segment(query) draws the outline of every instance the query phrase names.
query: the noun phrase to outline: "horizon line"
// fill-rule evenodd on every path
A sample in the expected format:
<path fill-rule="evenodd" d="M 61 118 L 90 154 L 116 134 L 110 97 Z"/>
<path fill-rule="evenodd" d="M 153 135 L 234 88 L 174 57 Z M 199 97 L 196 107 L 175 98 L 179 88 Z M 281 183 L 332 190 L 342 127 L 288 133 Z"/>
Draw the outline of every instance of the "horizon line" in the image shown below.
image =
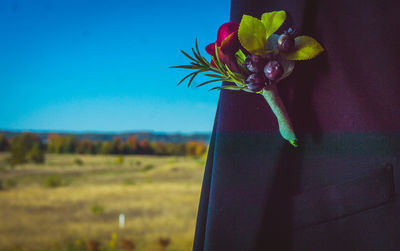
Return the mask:
<path fill-rule="evenodd" d="M 3 132 L 15 132 L 20 133 L 24 132 L 43 133 L 54 133 L 75 134 L 129 134 L 140 133 L 161 134 L 167 134 L 171 135 L 175 134 L 180 135 L 184 135 L 205 134 L 211 134 L 212 132 L 203 131 L 203 132 L 199 131 L 189 132 L 178 132 L 180 131 L 172 132 L 148 130 L 133 130 L 111 131 L 89 130 L 62 130 L 40 129 L 6 129 L 0 128 L 0 133 Z"/>

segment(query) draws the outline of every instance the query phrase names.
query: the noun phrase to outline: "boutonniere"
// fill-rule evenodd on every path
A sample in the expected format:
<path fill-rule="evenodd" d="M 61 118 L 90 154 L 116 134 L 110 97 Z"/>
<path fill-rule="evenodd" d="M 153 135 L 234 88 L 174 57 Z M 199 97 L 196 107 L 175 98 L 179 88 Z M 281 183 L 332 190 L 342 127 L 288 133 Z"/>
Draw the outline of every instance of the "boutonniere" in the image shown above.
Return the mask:
<path fill-rule="evenodd" d="M 212 57 L 210 62 L 200 54 L 196 39 L 192 56 L 181 50 L 184 55 L 191 61 L 189 65 L 173 66 L 169 68 L 178 68 L 189 69 L 193 71 L 181 80 L 178 85 L 188 78 L 188 88 L 199 73 L 213 79 L 195 86 L 199 87 L 213 82 L 220 81 L 232 82 L 232 85 L 214 87 L 210 89 L 244 91 L 262 95 L 270 106 L 277 119 L 281 136 L 297 148 L 297 139 L 290 119 L 277 90 L 277 84 L 292 73 L 295 65 L 295 61 L 312 59 L 325 50 L 316 40 L 309 36 L 296 36 L 295 30 L 290 28 L 282 34 L 275 34 L 286 18 L 286 11 L 275 11 L 262 14 L 261 20 L 248 15 L 243 15 L 240 24 L 232 22 L 225 23 L 218 30 L 216 42 L 209 44 L 205 50 Z"/>

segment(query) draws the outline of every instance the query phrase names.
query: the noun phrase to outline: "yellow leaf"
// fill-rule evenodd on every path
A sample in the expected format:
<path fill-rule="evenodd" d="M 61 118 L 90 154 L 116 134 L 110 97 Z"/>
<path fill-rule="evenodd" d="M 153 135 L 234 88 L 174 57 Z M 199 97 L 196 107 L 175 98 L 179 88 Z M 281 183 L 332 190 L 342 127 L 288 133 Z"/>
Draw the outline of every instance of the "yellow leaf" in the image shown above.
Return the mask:
<path fill-rule="evenodd" d="M 295 38 L 295 51 L 287 53 L 285 53 L 281 52 L 282 56 L 287 59 L 290 60 L 308 60 L 313 58 L 320 54 L 320 53 L 324 51 L 324 49 L 321 44 L 311 37 L 307 36 L 299 36 Z"/>
<path fill-rule="evenodd" d="M 266 41 L 265 34 L 266 30 L 262 22 L 258 19 L 247 15 L 243 15 L 239 28 L 238 33 L 238 37 L 241 44 L 244 48 L 252 54 L 256 55 L 260 55 L 264 56 L 265 52 L 265 47 Z"/>
<path fill-rule="evenodd" d="M 270 35 L 272 35 L 275 31 L 279 29 L 280 26 L 282 25 L 286 18 L 286 12 L 282 10 L 283 11 L 276 11 L 264 13 L 261 18 L 261 20 L 266 30 L 266 39 L 268 39 Z"/>

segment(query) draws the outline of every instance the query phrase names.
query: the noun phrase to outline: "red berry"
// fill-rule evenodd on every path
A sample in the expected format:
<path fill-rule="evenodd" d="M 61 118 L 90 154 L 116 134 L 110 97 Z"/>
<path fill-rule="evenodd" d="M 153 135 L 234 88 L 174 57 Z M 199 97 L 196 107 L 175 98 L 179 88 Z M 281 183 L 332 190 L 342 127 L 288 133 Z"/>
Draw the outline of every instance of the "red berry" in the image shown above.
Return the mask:
<path fill-rule="evenodd" d="M 266 77 L 271 80 L 276 80 L 280 78 L 282 76 L 283 72 L 283 68 L 278 61 L 274 60 L 272 60 L 267 63 L 264 68 L 264 72 Z"/>
<path fill-rule="evenodd" d="M 245 83 L 250 90 L 254 92 L 257 92 L 261 90 L 265 87 L 265 79 L 266 81 L 264 74 L 260 73 L 254 73 L 250 75 L 249 75 L 245 81 Z"/>

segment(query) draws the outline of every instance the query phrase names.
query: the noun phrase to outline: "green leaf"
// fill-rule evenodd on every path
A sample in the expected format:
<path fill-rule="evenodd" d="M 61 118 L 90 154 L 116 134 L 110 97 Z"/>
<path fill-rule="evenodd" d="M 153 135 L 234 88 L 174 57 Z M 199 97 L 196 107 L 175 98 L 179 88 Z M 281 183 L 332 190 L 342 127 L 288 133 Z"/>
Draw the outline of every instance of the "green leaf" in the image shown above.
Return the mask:
<path fill-rule="evenodd" d="M 286 53 L 281 53 L 283 57 L 289 60 L 308 60 L 313 58 L 320 54 L 320 53 L 324 51 L 324 49 L 316 40 L 311 37 L 307 36 L 299 36 L 295 38 L 295 46 L 296 50 L 292 52 Z"/>
<path fill-rule="evenodd" d="M 215 46 L 215 56 L 217 60 L 217 62 L 214 61 L 215 64 L 217 64 L 221 65 L 221 62 L 219 58 L 218 52 L 218 48 L 219 47 Z"/>
<path fill-rule="evenodd" d="M 193 65 L 182 65 L 178 66 L 171 66 L 167 68 L 175 68 L 190 69 L 197 69 L 199 68 Z"/>
<path fill-rule="evenodd" d="M 276 58 L 281 65 L 284 71 L 283 75 L 278 79 L 275 81 L 278 82 L 286 78 L 293 72 L 295 65 L 295 61 L 289 60 L 288 60 L 284 58 L 280 55 L 279 54 Z"/>
<path fill-rule="evenodd" d="M 266 41 L 266 36 L 265 38 L 266 31 L 265 27 L 262 22 L 258 19 L 247 15 L 243 15 L 240 24 L 238 32 L 238 37 L 241 44 L 244 48 L 252 54 L 256 55 L 260 55 L 264 56 L 265 47 Z"/>
<path fill-rule="evenodd" d="M 193 48 L 192 47 L 192 51 L 194 55 L 198 62 L 199 61 L 200 62 L 201 61 L 201 57 L 197 54 Z"/>
<path fill-rule="evenodd" d="M 241 90 L 245 87 L 241 87 L 232 85 L 226 85 L 228 86 L 224 86 L 218 87 L 221 89 L 230 90 L 234 90 L 236 91 Z"/>
<path fill-rule="evenodd" d="M 195 38 L 195 44 L 196 50 L 199 56 L 201 56 L 200 52 L 198 47 L 197 38 Z"/>
<path fill-rule="evenodd" d="M 286 65 L 282 64 L 284 69 L 284 73 L 283 74 L 278 80 L 279 81 L 283 80 L 283 79 L 288 77 L 293 71 L 294 70 L 295 62 L 293 61 L 288 60 Z"/>
<path fill-rule="evenodd" d="M 186 79 L 196 73 L 194 72 L 193 72 L 189 74 L 182 79 L 177 85 L 178 86 Z"/>
<path fill-rule="evenodd" d="M 286 18 L 286 12 L 282 10 L 283 11 L 277 11 L 269 12 L 262 14 L 261 21 L 265 27 L 266 32 L 265 34 L 265 38 L 268 39 L 270 35 L 271 35 L 276 31 L 278 30 L 281 25 L 282 25 Z"/>
<path fill-rule="evenodd" d="M 245 61 L 246 57 L 246 55 L 240 50 L 238 50 L 235 55 L 236 57 L 237 64 L 240 69 L 243 72 L 247 72 L 248 70 L 246 69 L 248 68 L 243 65 Z"/>
<path fill-rule="evenodd" d="M 246 85 L 242 82 L 244 81 L 241 75 L 242 74 L 236 73 L 231 71 L 227 65 L 224 66 L 226 67 L 228 76 L 232 79 L 227 81 L 233 82 L 238 85 L 244 86 Z"/>
<path fill-rule="evenodd" d="M 210 80 L 200 84 L 195 87 L 199 87 L 205 85 L 209 83 L 220 81 L 223 81 L 219 79 L 213 79 L 215 80 Z"/>
<path fill-rule="evenodd" d="M 214 87 L 210 89 L 209 90 L 209 91 L 213 90 L 220 89 L 220 87 Z"/>
<path fill-rule="evenodd" d="M 195 38 L 195 45 L 198 57 L 200 61 L 201 63 L 202 61 L 202 63 L 207 65 L 208 62 L 207 61 L 201 54 L 198 47 L 197 38 Z"/>
<path fill-rule="evenodd" d="M 195 66 L 200 69 L 203 68 L 204 68 L 204 66 L 197 63 L 190 62 L 191 65 Z"/>
<path fill-rule="evenodd" d="M 182 53 L 191 60 L 196 62 L 196 60 L 192 57 L 187 54 L 187 53 L 182 50 L 181 49 L 181 53 Z"/>
<path fill-rule="evenodd" d="M 210 62 L 208 61 L 209 60 L 204 57 L 205 56 L 200 56 L 202 60 L 202 64 L 206 66 L 211 66 Z"/>
<path fill-rule="evenodd" d="M 198 74 L 201 72 L 205 71 L 204 70 L 200 70 L 196 72 L 195 72 L 189 81 L 187 88 L 188 86 L 189 88 L 193 80 L 197 75 Z"/>
<path fill-rule="evenodd" d="M 221 74 L 226 75 L 226 72 L 219 59 L 217 49 L 216 52 L 216 58 L 212 56 L 212 60 L 213 60 L 218 70 L 218 72 L 219 70 Z"/>
<path fill-rule="evenodd" d="M 246 57 L 246 56 L 243 52 L 243 51 L 239 49 L 235 54 L 237 59 L 238 63 L 243 63 L 245 61 Z"/>
<path fill-rule="evenodd" d="M 299 146 L 298 141 L 299 140 L 289 140 L 289 142 L 292 146 L 297 147 Z"/>
<path fill-rule="evenodd" d="M 204 76 L 206 76 L 216 78 L 221 78 L 225 79 L 226 77 L 222 75 L 212 74 L 204 74 Z"/>
<path fill-rule="evenodd" d="M 240 73 L 232 72 L 228 66 L 226 64 L 225 66 L 226 68 L 228 73 L 232 76 L 237 79 L 241 79 L 242 77 L 242 75 Z"/>

